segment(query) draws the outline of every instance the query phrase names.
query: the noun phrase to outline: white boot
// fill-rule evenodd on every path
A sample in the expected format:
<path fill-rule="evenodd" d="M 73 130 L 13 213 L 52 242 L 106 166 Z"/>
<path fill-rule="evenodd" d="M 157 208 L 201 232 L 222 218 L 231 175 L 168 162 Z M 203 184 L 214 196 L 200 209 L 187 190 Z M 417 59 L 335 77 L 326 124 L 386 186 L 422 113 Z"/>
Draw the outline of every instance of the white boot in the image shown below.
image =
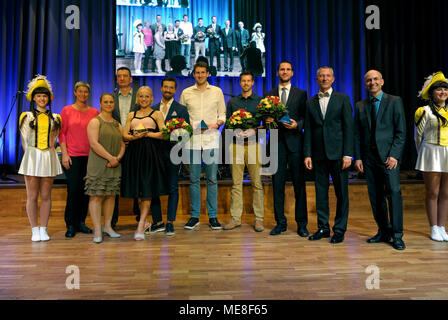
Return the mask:
<path fill-rule="evenodd" d="M 439 233 L 441 236 L 443 240 L 444 241 L 448 241 L 448 234 L 447 234 L 444 226 L 439 226 Z"/>
<path fill-rule="evenodd" d="M 33 227 L 32 230 L 32 236 L 31 241 L 36 242 L 37 242 L 41 241 L 40 230 L 39 232 L 39 227 Z"/>
<path fill-rule="evenodd" d="M 49 241 L 50 239 L 49 235 L 47 233 L 47 228 L 45 227 L 40 227 L 40 237 L 41 241 Z"/>
<path fill-rule="evenodd" d="M 431 235 L 430 237 L 432 240 L 442 242 L 443 240 L 443 239 L 440 233 L 439 228 L 436 224 L 435 226 L 431 226 Z"/>

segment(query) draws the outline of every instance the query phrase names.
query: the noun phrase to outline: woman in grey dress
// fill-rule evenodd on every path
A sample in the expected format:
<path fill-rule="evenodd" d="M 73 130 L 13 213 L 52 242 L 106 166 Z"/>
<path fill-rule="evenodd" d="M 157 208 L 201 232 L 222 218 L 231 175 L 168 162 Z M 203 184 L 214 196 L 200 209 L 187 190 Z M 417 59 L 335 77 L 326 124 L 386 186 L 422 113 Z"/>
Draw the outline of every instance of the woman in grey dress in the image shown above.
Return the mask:
<path fill-rule="evenodd" d="M 156 60 L 157 73 L 162 74 L 163 72 L 161 68 L 161 62 L 165 57 L 165 41 L 163 35 L 163 30 L 162 25 L 159 25 L 156 32 L 154 36 L 154 48 L 153 55 Z"/>
<path fill-rule="evenodd" d="M 89 205 L 89 211 L 91 215 L 94 226 L 94 236 L 93 240 L 96 244 L 102 242 L 102 231 L 114 239 L 121 236 L 112 229 L 111 224 L 115 201 L 115 196 L 120 194 L 121 174 L 121 170 L 120 161 L 124 154 L 125 150 L 125 145 L 122 138 L 122 128 L 119 122 L 112 118 L 112 113 L 114 106 L 114 98 L 112 94 L 106 93 L 100 97 L 101 113 L 90 121 L 87 127 L 87 133 L 91 149 L 89 154 L 85 187 L 85 193 L 90 196 Z M 101 228 L 101 213 L 104 212 L 104 228 Z"/>

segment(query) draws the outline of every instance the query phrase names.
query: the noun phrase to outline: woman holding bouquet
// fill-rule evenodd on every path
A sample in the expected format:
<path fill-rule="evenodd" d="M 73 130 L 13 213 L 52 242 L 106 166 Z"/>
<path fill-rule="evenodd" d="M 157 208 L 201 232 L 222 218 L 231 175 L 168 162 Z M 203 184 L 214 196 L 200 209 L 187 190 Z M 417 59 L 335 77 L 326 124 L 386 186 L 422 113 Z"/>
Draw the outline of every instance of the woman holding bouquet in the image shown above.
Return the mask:
<path fill-rule="evenodd" d="M 151 199 L 160 195 L 166 194 L 165 169 L 164 161 L 160 152 L 161 143 L 164 138 L 160 130 L 164 124 L 164 120 L 162 112 L 154 110 L 150 107 L 153 102 L 153 94 L 151 88 L 144 86 L 137 91 L 137 98 L 136 102 L 139 107 L 137 111 L 129 113 L 123 135 L 124 139 L 130 141 L 123 161 L 122 184 L 122 196 L 128 198 L 139 198 L 141 215 L 137 229 L 134 235 L 134 240 L 144 240 L 145 236 L 144 231 L 145 223 L 149 210 Z"/>

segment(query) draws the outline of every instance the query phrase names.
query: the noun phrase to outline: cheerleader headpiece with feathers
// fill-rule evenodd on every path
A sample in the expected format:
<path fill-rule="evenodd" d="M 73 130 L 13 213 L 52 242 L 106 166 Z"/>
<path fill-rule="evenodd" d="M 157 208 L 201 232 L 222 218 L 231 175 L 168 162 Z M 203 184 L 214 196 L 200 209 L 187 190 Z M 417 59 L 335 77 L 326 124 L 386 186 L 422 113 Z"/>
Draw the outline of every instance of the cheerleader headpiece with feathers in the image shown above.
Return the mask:
<path fill-rule="evenodd" d="M 26 92 L 26 98 L 30 101 L 32 100 L 33 92 L 35 89 L 40 88 L 45 88 L 49 90 L 50 94 L 50 99 L 53 100 L 54 98 L 52 90 L 52 86 L 50 82 L 51 81 L 48 81 L 46 76 L 42 75 L 37 75 L 35 78 L 30 81 L 28 85 L 28 89 Z"/>
<path fill-rule="evenodd" d="M 419 92 L 418 97 L 420 97 L 426 100 L 430 100 L 429 93 L 431 86 L 437 82 L 443 82 L 448 83 L 448 81 L 445 77 L 443 73 L 439 71 L 427 77 L 421 91 Z"/>

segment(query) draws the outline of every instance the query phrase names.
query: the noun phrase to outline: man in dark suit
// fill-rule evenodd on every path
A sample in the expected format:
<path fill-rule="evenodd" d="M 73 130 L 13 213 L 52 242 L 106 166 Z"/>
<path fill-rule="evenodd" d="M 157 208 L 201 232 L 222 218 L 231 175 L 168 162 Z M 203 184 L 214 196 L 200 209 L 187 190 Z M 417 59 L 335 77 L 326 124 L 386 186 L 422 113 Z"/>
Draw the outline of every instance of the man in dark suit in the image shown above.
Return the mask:
<path fill-rule="evenodd" d="M 329 218 L 329 202 L 328 198 L 329 184 L 329 175 L 331 175 L 337 200 L 336 216 L 333 228 L 334 234 L 331 239 L 330 243 L 338 243 L 343 242 L 348 220 L 349 209 L 348 186 L 348 168 L 350 167 L 353 154 L 353 145 L 354 123 L 352 113 L 353 111 L 349 97 L 345 94 L 334 91 L 332 85 L 335 79 L 333 69 L 328 67 L 322 67 L 317 72 L 317 79 L 320 89 L 319 93 L 306 102 L 305 138 L 304 147 L 305 165 L 308 170 L 314 169 L 315 175 L 316 201 L 316 208 L 318 219 L 318 231 L 311 236 L 308 240 L 317 240 L 330 237 Z"/>
<path fill-rule="evenodd" d="M 234 58 L 233 53 L 236 48 L 236 41 L 235 32 L 230 26 L 230 20 L 226 20 L 225 23 L 225 27 L 221 32 L 222 37 L 221 50 L 223 50 L 224 54 L 224 72 L 228 71 L 232 72 L 233 70 L 234 62 Z M 229 66 L 229 58 L 230 60 L 230 69 Z"/>
<path fill-rule="evenodd" d="M 221 27 L 217 24 L 217 20 L 216 16 L 212 16 L 212 24 L 207 27 L 207 33 L 209 37 L 209 48 L 210 62 L 210 66 L 214 66 L 214 58 L 216 55 L 217 61 L 217 71 L 221 71 L 220 49 Z"/>
<path fill-rule="evenodd" d="M 287 220 L 284 214 L 285 185 L 287 170 L 287 166 L 290 169 L 294 188 L 295 200 L 295 217 L 298 227 L 297 233 L 304 238 L 309 235 L 306 227 L 308 222 L 307 213 L 306 191 L 305 182 L 303 160 L 303 130 L 307 95 L 306 91 L 302 90 L 291 85 L 291 79 L 293 75 L 293 68 L 291 63 L 287 61 L 283 61 L 278 66 L 279 86 L 266 94 L 266 96 L 275 96 L 280 97 L 281 101 L 287 108 L 292 124 L 284 123 L 279 123 L 278 156 L 278 168 L 276 173 L 272 176 L 275 220 L 277 224 L 270 233 L 272 235 L 278 235 L 287 230 Z M 266 122 L 272 121 L 272 119 L 267 119 Z"/>
<path fill-rule="evenodd" d="M 249 46 L 250 35 L 247 29 L 244 29 L 244 24 L 242 21 L 238 22 L 238 28 L 235 32 L 237 47 L 238 54 L 240 58 L 240 63 L 241 65 L 242 71 L 245 71 L 247 67 L 246 67 L 244 59 L 241 58 L 241 56 L 246 48 Z"/>
<path fill-rule="evenodd" d="M 355 166 L 358 171 L 365 173 L 373 215 L 378 227 L 378 234 L 366 241 L 369 243 L 389 242 L 393 237 L 393 247 L 398 250 L 405 250 L 405 245 L 402 240 L 403 232 L 403 213 L 400 180 L 400 162 L 406 139 L 406 125 L 402 99 L 383 92 L 382 87 L 384 83 L 381 73 L 375 70 L 370 70 L 364 77 L 364 85 L 369 92 L 369 96 L 356 104 L 355 113 Z M 386 197 L 389 203 L 390 222 L 388 215 Z"/>
<path fill-rule="evenodd" d="M 133 89 L 131 85 L 133 81 L 130 69 L 126 67 L 120 67 L 117 71 L 117 78 L 118 90 L 115 90 L 114 95 L 115 108 L 113 109 L 112 115 L 115 120 L 119 121 L 123 128 L 125 128 L 128 113 L 137 110 L 136 101 L 136 90 Z M 115 206 L 111 224 L 114 228 L 118 221 L 118 212 L 119 196 L 117 196 L 115 202 Z M 139 209 L 138 202 L 136 199 L 134 202 L 134 213 L 139 217 Z"/>
<path fill-rule="evenodd" d="M 262 76 L 264 71 L 262 60 L 262 55 L 261 50 L 256 47 L 256 43 L 255 41 L 251 41 L 249 47 L 244 50 L 240 57 L 240 61 L 242 61 L 244 68 L 245 71 L 251 71 L 254 75 L 255 76 Z"/>
<path fill-rule="evenodd" d="M 164 161 L 167 167 L 167 174 L 166 179 L 168 183 L 168 198 L 167 221 L 166 228 L 162 218 L 160 197 L 153 197 L 151 203 L 151 209 L 153 224 L 145 232 L 150 234 L 163 231 L 168 235 L 174 235 L 174 221 L 175 221 L 179 198 L 178 187 L 178 175 L 180 168 L 180 164 L 173 164 L 170 159 L 170 155 L 172 144 L 170 141 L 164 141 L 161 153 L 163 155 Z M 175 78 L 171 77 L 165 77 L 162 81 L 162 98 L 161 102 L 152 107 L 155 110 L 160 110 L 164 117 L 165 122 L 175 118 L 183 118 L 188 123 L 190 122 L 187 108 L 174 100 L 174 96 L 177 88 L 177 82 Z"/>

